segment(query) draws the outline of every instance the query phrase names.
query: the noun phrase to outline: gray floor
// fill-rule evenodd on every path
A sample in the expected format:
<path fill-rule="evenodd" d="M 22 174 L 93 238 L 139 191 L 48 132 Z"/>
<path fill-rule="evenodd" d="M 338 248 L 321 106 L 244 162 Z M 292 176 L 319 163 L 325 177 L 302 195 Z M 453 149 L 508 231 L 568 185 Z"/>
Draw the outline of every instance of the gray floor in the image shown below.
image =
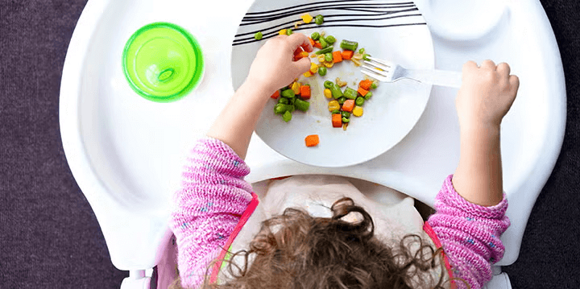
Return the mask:
<path fill-rule="evenodd" d="M 86 0 L 0 0 L 0 229 L 0 288 L 118 288 L 126 273 L 116 270 L 111 264 L 102 234 L 89 205 L 73 179 L 63 154 L 58 121 L 58 105 L 61 73 L 66 52 L 73 31 Z M 562 151 L 554 171 L 537 202 L 530 218 L 518 262 L 505 269 L 510 275 L 514 288 L 579 288 L 580 257 L 580 208 L 579 180 L 580 160 L 579 151 L 580 121 L 579 117 L 580 51 L 580 3 L 576 0 L 542 0 L 543 4 L 552 23 L 561 51 L 567 80 L 568 102 L 568 116 L 566 137 Z"/>

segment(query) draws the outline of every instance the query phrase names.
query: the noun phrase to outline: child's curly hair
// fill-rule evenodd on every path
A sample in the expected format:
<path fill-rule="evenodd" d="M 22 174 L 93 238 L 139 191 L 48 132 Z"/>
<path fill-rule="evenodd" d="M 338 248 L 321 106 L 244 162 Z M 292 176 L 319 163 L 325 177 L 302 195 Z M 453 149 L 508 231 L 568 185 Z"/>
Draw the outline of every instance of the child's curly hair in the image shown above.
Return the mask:
<path fill-rule="evenodd" d="M 260 233 L 251 241 L 249 250 L 236 251 L 228 262 L 227 271 L 231 277 L 225 284 L 210 284 L 209 276 L 214 264 L 223 260 L 215 260 L 209 265 L 204 283 L 201 288 L 419 288 L 443 288 L 444 284 L 449 284 L 442 258 L 442 249 L 435 250 L 418 235 L 406 235 L 393 249 L 374 237 L 374 224 L 372 218 L 364 208 L 355 205 L 351 198 L 342 198 L 331 206 L 332 218 L 316 218 L 300 210 L 289 208 L 285 210 L 283 214 L 264 221 Z M 351 213 L 359 213 L 363 219 L 360 223 L 351 223 L 341 219 Z M 438 278 L 429 273 L 434 269 L 440 269 Z M 242 265 L 235 264 L 236 257 L 243 260 Z M 181 288 L 177 279 L 173 288 Z"/>

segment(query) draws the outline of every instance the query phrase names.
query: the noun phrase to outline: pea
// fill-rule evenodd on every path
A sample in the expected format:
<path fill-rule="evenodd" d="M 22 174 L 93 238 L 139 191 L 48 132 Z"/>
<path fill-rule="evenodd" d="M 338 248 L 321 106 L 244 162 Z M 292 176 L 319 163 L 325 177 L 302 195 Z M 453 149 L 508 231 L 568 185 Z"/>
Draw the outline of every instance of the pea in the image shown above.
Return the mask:
<path fill-rule="evenodd" d="M 339 97 L 337 100 L 339 104 L 344 104 L 345 100 L 346 102 L 346 97 L 342 96 L 344 97 Z"/>
<path fill-rule="evenodd" d="M 333 109 L 332 114 L 340 114 L 341 113 L 340 110 L 334 110 Z"/>
<path fill-rule="evenodd" d="M 287 108 L 286 109 L 286 104 L 282 104 L 281 103 L 277 104 L 274 108 L 275 115 L 276 114 L 282 114 L 286 112 Z"/>
<path fill-rule="evenodd" d="M 294 105 L 296 100 L 296 97 L 292 98 L 289 99 L 289 104 L 292 105 Z"/>
<path fill-rule="evenodd" d="M 330 35 L 328 36 L 326 36 L 325 39 L 327 43 L 332 44 L 336 42 L 336 38 L 334 36 Z"/>
<path fill-rule="evenodd" d="M 358 106 L 362 106 L 364 104 L 365 100 L 363 97 L 357 97 L 355 101 L 356 105 Z"/>
<path fill-rule="evenodd" d="M 278 103 L 281 104 L 289 104 L 289 100 L 287 98 L 281 97 L 280 99 L 279 97 Z"/>
<path fill-rule="evenodd" d="M 333 57 L 332 53 L 326 53 L 325 56 L 325 61 L 327 62 L 331 62 L 333 61 Z"/>
<path fill-rule="evenodd" d="M 319 75 L 321 76 L 325 76 L 327 73 L 327 68 L 323 66 L 321 67 L 319 67 L 318 72 Z"/>
<path fill-rule="evenodd" d="M 364 48 L 360 48 L 358 52 L 360 54 L 364 54 L 365 53 L 365 49 Z"/>
<path fill-rule="evenodd" d="M 371 85 L 371 89 L 376 89 L 378 86 L 379 85 L 375 82 L 374 81 Z"/>
<path fill-rule="evenodd" d="M 342 117 L 342 122 L 345 123 L 349 123 L 350 121 L 350 119 L 345 117 Z"/>
<path fill-rule="evenodd" d="M 263 36 L 262 32 L 258 32 L 256 33 L 255 33 L 254 37 L 256 40 L 260 40 L 264 37 Z"/>
<path fill-rule="evenodd" d="M 317 39 L 318 41 L 320 37 L 320 33 L 319 32 L 315 32 L 311 34 L 311 39 L 312 39 L 316 41 Z"/>
<path fill-rule="evenodd" d="M 292 34 L 293 33 L 292 29 L 288 29 L 287 28 L 286 33 L 288 36 Z"/>
<path fill-rule="evenodd" d="M 330 89 L 334 86 L 334 83 L 331 81 L 328 80 L 324 82 L 324 87 Z"/>
<path fill-rule="evenodd" d="M 369 61 L 370 61 L 370 58 L 368 58 L 372 56 L 368 54 L 363 54 L 363 59 Z"/>
<path fill-rule="evenodd" d="M 373 95 L 372 92 L 368 92 L 365 96 L 364 98 L 365 100 L 369 100 L 372 96 Z"/>
<path fill-rule="evenodd" d="M 320 25 L 324 23 L 324 19 L 323 15 L 317 15 L 315 18 L 315 23 L 318 25 Z"/>
<path fill-rule="evenodd" d="M 345 111 L 342 111 L 341 114 L 343 118 L 348 118 L 350 117 L 350 113 Z"/>
<path fill-rule="evenodd" d="M 291 113 L 295 111 L 295 109 L 296 109 L 294 105 L 290 104 L 289 105 L 285 105 L 286 107 L 286 111 Z"/>
<path fill-rule="evenodd" d="M 294 98 L 295 96 L 295 94 L 293 90 L 291 89 L 287 89 L 282 91 L 281 96 L 287 98 Z"/>

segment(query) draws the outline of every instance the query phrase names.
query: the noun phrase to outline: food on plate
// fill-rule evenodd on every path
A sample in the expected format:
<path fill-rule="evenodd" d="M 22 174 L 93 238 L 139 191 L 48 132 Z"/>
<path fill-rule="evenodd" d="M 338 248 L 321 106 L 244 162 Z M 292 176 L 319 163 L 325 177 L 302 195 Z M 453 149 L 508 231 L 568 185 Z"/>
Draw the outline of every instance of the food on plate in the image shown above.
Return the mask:
<path fill-rule="evenodd" d="M 256 33 L 255 33 L 254 37 L 256 40 L 260 40 L 264 37 L 263 36 L 262 32 L 258 32 Z"/>
<path fill-rule="evenodd" d="M 313 135 L 308 135 L 305 139 L 305 143 L 307 147 L 311 147 L 316 146 L 320 143 L 319 136 L 315 134 Z"/>
<path fill-rule="evenodd" d="M 315 23 L 318 25 L 320 25 L 324 23 L 324 16 L 319 14 L 319 16 L 318 14 L 315 18 Z"/>

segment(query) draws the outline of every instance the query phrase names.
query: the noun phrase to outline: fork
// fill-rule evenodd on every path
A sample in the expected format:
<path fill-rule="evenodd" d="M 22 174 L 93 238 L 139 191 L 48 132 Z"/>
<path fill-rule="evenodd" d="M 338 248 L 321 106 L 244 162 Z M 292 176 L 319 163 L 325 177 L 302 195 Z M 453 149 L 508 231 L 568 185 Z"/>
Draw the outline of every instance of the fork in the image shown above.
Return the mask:
<path fill-rule="evenodd" d="M 397 64 L 371 57 L 367 57 L 371 61 L 365 60 L 361 70 L 362 73 L 383 82 L 395 82 L 404 79 L 408 79 L 417 81 L 421 83 L 443 86 L 459 88 L 462 82 L 461 78 L 462 74 L 454 71 L 432 70 L 407 69 Z"/>

